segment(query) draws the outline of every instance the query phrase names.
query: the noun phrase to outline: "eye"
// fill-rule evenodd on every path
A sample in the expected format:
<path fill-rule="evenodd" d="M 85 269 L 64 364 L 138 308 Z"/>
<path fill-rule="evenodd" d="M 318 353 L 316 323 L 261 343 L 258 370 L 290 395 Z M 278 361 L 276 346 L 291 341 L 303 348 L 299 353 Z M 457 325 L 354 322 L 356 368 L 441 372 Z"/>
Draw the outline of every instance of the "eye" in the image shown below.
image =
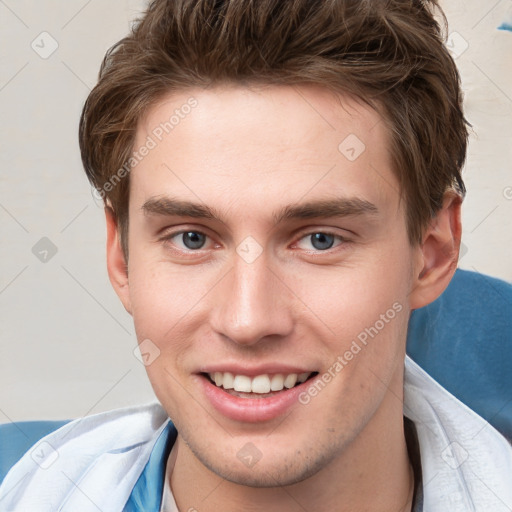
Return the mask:
<path fill-rule="evenodd" d="M 169 241 L 176 245 L 181 249 L 190 250 L 197 250 L 203 248 L 206 242 L 207 235 L 196 231 L 180 231 L 182 232 L 175 233 L 165 237 L 165 240 Z"/>
<path fill-rule="evenodd" d="M 331 233 L 321 232 L 314 232 L 316 233 L 311 233 L 301 238 L 297 244 L 301 248 L 306 250 L 310 250 L 310 247 L 305 247 L 303 246 L 309 243 L 316 251 L 325 251 L 332 248 L 334 246 L 336 239 L 339 239 L 341 243 L 346 240 L 342 237 Z"/>

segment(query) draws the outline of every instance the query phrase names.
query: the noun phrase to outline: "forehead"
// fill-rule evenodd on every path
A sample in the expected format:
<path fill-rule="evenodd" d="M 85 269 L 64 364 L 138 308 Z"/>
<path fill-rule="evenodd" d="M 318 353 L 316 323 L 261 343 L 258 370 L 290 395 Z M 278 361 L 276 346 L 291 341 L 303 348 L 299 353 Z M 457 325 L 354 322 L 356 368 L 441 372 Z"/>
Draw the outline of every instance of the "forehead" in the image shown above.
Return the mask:
<path fill-rule="evenodd" d="M 209 89 L 194 89 L 171 94 L 154 105 L 140 122 L 137 131 L 134 150 L 151 147 L 132 169 L 130 207 L 140 208 L 151 197 L 168 195 L 207 204 L 224 205 L 237 211 L 264 209 L 272 203 L 295 202 L 331 196 L 359 197 L 393 211 L 398 205 L 398 184 L 391 170 L 387 130 L 381 117 L 376 111 L 354 99 L 333 94 L 320 86 L 270 86 L 257 88 L 226 86 Z"/>

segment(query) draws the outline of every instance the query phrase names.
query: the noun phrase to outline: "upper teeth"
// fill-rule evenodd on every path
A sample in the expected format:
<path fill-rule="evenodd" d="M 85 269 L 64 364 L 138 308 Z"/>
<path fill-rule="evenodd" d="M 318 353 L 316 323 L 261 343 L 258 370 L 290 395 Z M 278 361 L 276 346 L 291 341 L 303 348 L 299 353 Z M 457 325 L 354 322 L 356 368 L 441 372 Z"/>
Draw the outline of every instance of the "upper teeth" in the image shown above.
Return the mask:
<path fill-rule="evenodd" d="M 214 373 L 209 373 L 210 378 L 214 381 L 217 386 L 226 389 L 233 389 L 239 392 L 250 392 L 264 394 L 273 391 L 280 391 L 286 388 L 292 388 L 297 382 L 302 383 L 312 374 L 309 372 L 299 374 L 293 373 L 285 375 L 281 374 L 275 374 L 271 376 L 267 374 L 259 375 L 253 378 L 243 375 L 235 375 L 229 372 L 216 372 Z"/>

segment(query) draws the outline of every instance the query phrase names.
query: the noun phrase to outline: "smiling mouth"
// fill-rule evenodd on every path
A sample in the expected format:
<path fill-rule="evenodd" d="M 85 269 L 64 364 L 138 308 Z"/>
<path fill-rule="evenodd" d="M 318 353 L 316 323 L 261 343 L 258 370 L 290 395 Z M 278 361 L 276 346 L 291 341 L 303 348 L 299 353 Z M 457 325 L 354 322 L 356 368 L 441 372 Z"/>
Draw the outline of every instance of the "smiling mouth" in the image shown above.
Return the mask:
<path fill-rule="evenodd" d="M 214 373 L 202 373 L 202 375 L 214 385 L 229 394 L 240 398 L 259 399 L 271 397 L 300 385 L 318 375 L 318 372 L 307 372 L 298 374 L 294 373 L 286 374 L 264 374 L 253 377 L 234 374 L 230 372 L 216 372 Z"/>

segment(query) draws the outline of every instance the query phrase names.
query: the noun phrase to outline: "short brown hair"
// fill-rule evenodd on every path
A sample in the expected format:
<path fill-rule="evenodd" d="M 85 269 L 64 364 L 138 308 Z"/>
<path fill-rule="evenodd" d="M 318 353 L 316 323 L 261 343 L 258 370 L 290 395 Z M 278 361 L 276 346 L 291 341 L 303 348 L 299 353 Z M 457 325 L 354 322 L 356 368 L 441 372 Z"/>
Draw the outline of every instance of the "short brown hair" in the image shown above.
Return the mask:
<path fill-rule="evenodd" d="M 434 0 L 153 0 L 141 20 L 132 28 L 131 33 L 108 50 L 101 67 L 98 83 L 89 95 L 82 112 L 79 135 L 82 160 L 88 178 L 114 212 L 117 219 L 124 251 L 127 257 L 129 176 L 112 181 L 130 158 L 138 122 L 150 106 L 169 93 L 193 87 L 207 87 L 222 83 L 283 85 L 316 84 L 360 99 L 380 112 L 388 126 L 393 167 L 405 201 L 408 236 L 412 244 L 420 242 L 424 228 L 441 207 L 445 191 L 454 187 L 463 195 L 465 190 L 460 171 L 465 160 L 468 132 L 463 112 L 459 75 L 455 64 L 444 45 L 441 27 L 434 17 L 436 10 L 446 24 L 443 13 Z"/>

